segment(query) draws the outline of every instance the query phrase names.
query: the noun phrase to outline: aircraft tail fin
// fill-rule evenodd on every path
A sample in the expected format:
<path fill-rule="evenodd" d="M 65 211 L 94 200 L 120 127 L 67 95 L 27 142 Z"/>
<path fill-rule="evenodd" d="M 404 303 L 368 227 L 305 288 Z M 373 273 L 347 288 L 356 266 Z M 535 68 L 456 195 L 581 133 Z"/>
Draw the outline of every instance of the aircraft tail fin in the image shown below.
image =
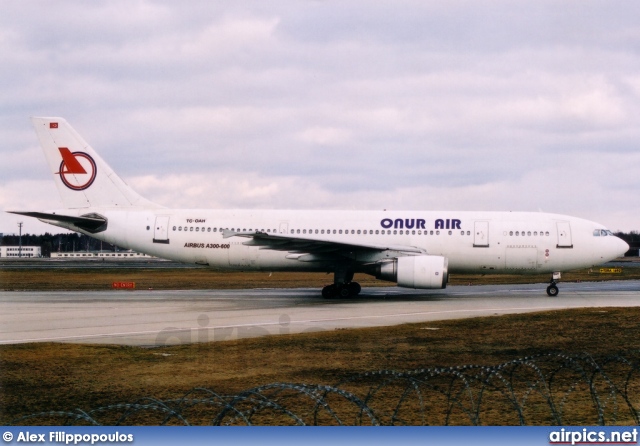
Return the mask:
<path fill-rule="evenodd" d="M 58 117 L 33 117 L 31 119 L 53 175 L 60 195 L 65 207 L 71 209 L 97 207 L 161 207 L 144 198 L 128 186 L 76 131 L 69 125 L 65 119 Z"/>

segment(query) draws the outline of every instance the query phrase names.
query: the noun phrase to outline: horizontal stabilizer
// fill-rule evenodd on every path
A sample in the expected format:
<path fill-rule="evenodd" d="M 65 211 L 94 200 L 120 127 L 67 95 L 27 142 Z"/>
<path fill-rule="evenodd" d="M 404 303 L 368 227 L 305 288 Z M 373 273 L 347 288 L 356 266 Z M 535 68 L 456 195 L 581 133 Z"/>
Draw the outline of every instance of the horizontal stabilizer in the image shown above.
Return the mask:
<path fill-rule="evenodd" d="M 104 231 L 107 226 L 107 219 L 97 214 L 89 214 L 82 216 L 71 216 L 52 213 L 34 212 L 7 211 L 10 213 L 32 217 L 49 222 L 59 222 L 73 225 L 80 229 L 93 233 Z"/>

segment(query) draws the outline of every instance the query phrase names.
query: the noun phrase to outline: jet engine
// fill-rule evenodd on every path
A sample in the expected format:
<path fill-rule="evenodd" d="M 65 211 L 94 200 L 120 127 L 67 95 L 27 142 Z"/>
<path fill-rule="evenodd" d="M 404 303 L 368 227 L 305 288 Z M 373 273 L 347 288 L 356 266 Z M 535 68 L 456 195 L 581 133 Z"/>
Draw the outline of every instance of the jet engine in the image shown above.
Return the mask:
<path fill-rule="evenodd" d="M 448 259 L 441 256 L 421 255 L 423 256 L 412 256 L 400 257 L 391 261 L 378 264 L 376 274 L 376 278 L 383 280 L 396 282 L 399 287 L 426 289 L 441 289 L 445 288 L 448 280 Z"/>

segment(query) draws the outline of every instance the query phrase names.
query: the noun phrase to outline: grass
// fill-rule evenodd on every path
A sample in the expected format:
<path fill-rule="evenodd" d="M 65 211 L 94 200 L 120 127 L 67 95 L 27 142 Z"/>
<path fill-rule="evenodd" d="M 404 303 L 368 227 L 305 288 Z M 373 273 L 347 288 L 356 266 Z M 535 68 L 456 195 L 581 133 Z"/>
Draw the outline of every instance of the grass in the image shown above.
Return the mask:
<path fill-rule="evenodd" d="M 87 410 L 111 404 L 132 402 L 144 397 L 161 399 L 178 398 L 194 387 L 204 387 L 222 394 L 233 394 L 249 388 L 274 382 L 294 382 L 332 385 L 354 374 L 383 369 L 408 371 L 419 368 L 473 364 L 491 366 L 524 357 L 553 351 L 586 352 L 595 356 L 638 348 L 640 336 L 640 308 L 612 309 L 587 309 L 412 324 L 388 327 L 276 336 L 203 344 L 184 345 L 151 349 L 134 347 L 66 344 L 29 344 L 0 346 L 0 422 L 6 424 L 21 416 L 43 411 L 80 409 Z M 515 423 L 515 418 L 506 419 L 501 411 L 489 410 L 483 417 L 483 424 Z M 530 424 L 549 424 L 549 411 L 537 414 L 532 401 Z M 589 392 L 577 407 L 590 408 Z M 207 423 L 210 419 L 197 417 L 189 421 Z M 437 413 L 444 410 L 440 402 L 432 409 Z M 153 424 L 158 421 L 143 419 L 139 422 Z M 585 415 L 586 424 L 595 422 Z M 622 418 L 624 424 L 631 422 L 629 418 Z"/>

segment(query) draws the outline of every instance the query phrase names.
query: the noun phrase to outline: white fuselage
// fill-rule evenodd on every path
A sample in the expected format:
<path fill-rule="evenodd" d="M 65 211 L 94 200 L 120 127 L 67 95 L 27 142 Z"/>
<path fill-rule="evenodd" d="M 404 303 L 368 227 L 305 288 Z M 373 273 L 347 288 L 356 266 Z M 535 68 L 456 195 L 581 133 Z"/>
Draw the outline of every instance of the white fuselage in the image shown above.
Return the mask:
<path fill-rule="evenodd" d="M 207 265 L 213 268 L 237 270 L 296 271 L 330 271 L 330 266 L 321 261 L 308 261 L 302 254 L 244 245 L 248 239 L 236 236 L 223 237 L 223 229 L 239 232 L 258 231 L 306 239 L 365 245 L 410 246 L 424 250 L 427 255 L 439 255 L 448 258 L 450 273 L 544 273 L 589 267 L 604 263 L 623 254 L 628 247 L 622 240 L 605 233 L 603 226 L 587 220 L 557 214 L 509 212 L 399 211 L 190 210 L 164 209 L 127 209 L 94 208 L 90 210 L 106 217 L 109 225 L 105 231 L 89 235 L 119 246 L 181 262 Z M 359 265 L 384 260 L 384 253 L 377 253 L 375 258 L 354 258 Z"/>

